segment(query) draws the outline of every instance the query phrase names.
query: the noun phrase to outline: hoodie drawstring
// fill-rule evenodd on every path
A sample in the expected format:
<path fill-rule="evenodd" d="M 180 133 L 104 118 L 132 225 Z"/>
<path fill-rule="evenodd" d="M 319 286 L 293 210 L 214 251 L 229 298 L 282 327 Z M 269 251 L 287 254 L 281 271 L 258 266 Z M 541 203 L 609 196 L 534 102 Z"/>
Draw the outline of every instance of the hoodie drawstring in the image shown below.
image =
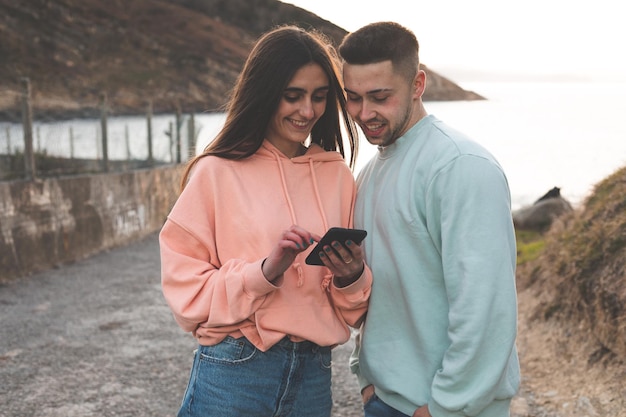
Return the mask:
<path fill-rule="evenodd" d="M 280 174 L 283 194 L 289 208 L 292 224 L 298 224 L 292 201 L 289 194 L 281 158 L 276 151 L 272 150 L 272 152 L 276 159 Z M 322 220 L 324 226 L 324 230 L 328 230 L 328 224 L 323 207 L 321 198 L 317 182 L 312 158 L 309 158 L 308 162 L 316 201 Z M 304 274 L 300 263 L 295 261 L 292 266 L 297 272 L 298 277 L 297 286 L 301 288 L 304 283 Z M 327 289 L 330 281 L 330 276 L 324 278 L 322 285 L 323 289 Z"/>
<path fill-rule="evenodd" d="M 299 262 L 293 262 L 295 263 L 291 266 L 296 270 L 298 276 L 297 285 L 297 287 L 302 287 L 304 283 L 304 277 L 303 270 Z"/>
<path fill-rule="evenodd" d="M 322 219 L 324 227 L 324 230 L 328 230 L 328 224 L 323 207 L 316 178 L 312 159 L 309 159 L 309 166 L 316 200 Z"/>
<path fill-rule="evenodd" d="M 288 191 L 283 167 L 281 162 L 280 157 L 275 151 L 272 151 L 276 159 L 280 174 L 283 192 L 284 196 L 289 208 L 291 219 L 292 224 L 297 224 L 297 220 L 294 208 L 290 197 Z"/>
<path fill-rule="evenodd" d="M 309 166 L 314 189 L 315 191 L 315 195 L 319 211 L 320 211 L 324 227 L 324 230 L 328 230 L 328 224 L 323 207 L 321 197 L 319 193 L 319 188 L 317 182 L 313 165 L 313 160 L 309 158 Z M 324 291 L 329 291 L 330 283 L 333 275 L 330 273 L 324 275 L 324 277 L 321 283 L 321 286 Z"/>

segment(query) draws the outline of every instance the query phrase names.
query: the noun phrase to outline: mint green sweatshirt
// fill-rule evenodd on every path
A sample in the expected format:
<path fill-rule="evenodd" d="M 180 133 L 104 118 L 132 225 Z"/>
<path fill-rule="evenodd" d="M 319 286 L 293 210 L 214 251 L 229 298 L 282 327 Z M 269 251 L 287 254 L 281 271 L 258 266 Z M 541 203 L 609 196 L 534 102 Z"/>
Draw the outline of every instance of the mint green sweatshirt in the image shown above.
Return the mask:
<path fill-rule="evenodd" d="M 517 328 L 517 305 L 515 283 L 516 245 L 510 205 L 510 193 L 504 172 L 491 154 L 478 144 L 430 115 L 420 121 L 393 144 L 379 151 L 359 174 L 354 226 L 368 230 L 368 237 L 363 243 L 366 259 L 374 278 L 367 318 L 357 339 L 357 345 L 351 359 L 351 369 L 357 374 L 361 388 L 373 383 L 377 394 L 384 402 L 409 416 L 419 407 L 427 403 L 433 417 L 456 416 L 503 417 L 509 415 L 510 402 L 519 387 L 520 375 L 515 343 Z"/>

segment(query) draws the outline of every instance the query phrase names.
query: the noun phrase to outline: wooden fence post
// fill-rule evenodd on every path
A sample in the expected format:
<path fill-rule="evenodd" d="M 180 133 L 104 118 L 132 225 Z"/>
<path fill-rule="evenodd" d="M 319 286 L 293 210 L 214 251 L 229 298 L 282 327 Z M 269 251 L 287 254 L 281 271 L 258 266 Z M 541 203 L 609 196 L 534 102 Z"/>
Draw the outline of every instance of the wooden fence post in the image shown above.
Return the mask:
<path fill-rule="evenodd" d="M 174 154 L 174 143 L 175 139 L 173 129 L 173 124 L 170 120 L 169 125 L 169 130 L 167 134 L 169 136 L 170 142 L 170 161 L 171 163 L 175 163 Z"/>
<path fill-rule="evenodd" d="M 25 174 L 27 180 L 34 180 L 36 177 L 36 171 L 33 144 L 32 116 L 31 95 L 31 88 L 29 79 L 25 77 L 21 79 L 22 85 L 22 119 L 24 139 L 24 152 Z"/>
<path fill-rule="evenodd" d="M 131 159 L 131 153 L 130 144 L 129 131 L 128 124 L 125 124 L 125 143 L 126 149 L 127 161 L 130 161 Z"/>
<path fill-rule="evenodd" d="M 152 125 L 152 114 L 153 110 L 152 103 L 151 99 L 148 103 L 147 116 L 147 134 L 148 156 L 148 163 L 150 167 L 154 164 L 153 151 Z"/>
<path fill-rule="evenodd" d="M 196 151 L 196 144 L 195 146 L 196 139 L 195 122 L 195 118 L 194 113 L 190 113 L 190 118 L 188 124 L 188 158 L 194 158 Z"/>
<path fill-rule="evenodd" d="M 7 155 L 10 155 L 12 150 L 11 138 L 10 131 L 9 127 L 7 125 L 6 129 L 7 145 Z"/>
<path fill-rule="evenodd" d="M 70 158 L 73 159 L 74 159 L 74 149 L 75 144 L 73 131 L 73 127 L 71 125 L 69 128 L 70 152 Z"/>
<path fill-rule="evenodd" d="M 100 160 L 102 157 L 102 140 L 101 136 L 102 136 L 101 128 L 96 127 L 95 135 L 96 141 L 95 139 L 96 159 Z"/>
<path fill-rule="evenodd" d="M 109 172 L 108 146 L 107 119 L 107 98 L 106 93 L 101 93 L 100 98 L 101 125 L 102 137 L 102 164 L 102 168 L 104 172 Z"/>
<path fill-rule="evenodd" d="M 176 106 L 176 115 L 175 113 L 176 118 L 175 122 L 176 126 L 176 153 L 176 163 L 181 163 L 181 123 L 182 125 L 181 116 L 181 108 L 179 103 L 177 101 Z"/>

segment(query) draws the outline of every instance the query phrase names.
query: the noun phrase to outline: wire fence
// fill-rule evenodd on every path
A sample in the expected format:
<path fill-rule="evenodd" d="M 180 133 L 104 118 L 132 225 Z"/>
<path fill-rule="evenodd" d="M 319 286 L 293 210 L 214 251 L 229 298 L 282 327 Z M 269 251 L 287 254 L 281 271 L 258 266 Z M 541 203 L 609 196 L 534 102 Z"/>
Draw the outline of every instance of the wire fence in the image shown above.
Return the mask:
<path fill-rule="evenodd" d="M 0 180 L 29 179 L 55 176 L 102 172 L 116 172 L 184 162 L 195 152 L 200 132 L 207 121 L 199 123 L 195 114 L 183 114 L 179 109 L 173 114 L 153 115 L 149 103 L 144 117 L 130 116 L 115 116 L 114 110 L 109 108 L 105 95 L 100 96 L 100 119 L 74 119 L 59 121 L 33 121 L 33 110 L 30 103 L 30 87 L 28 79 L 23 79 L 22 110 L 22 123 L 0 122 Z M 208 121 L 209 126 L 220 122 L 219 116 Z"/>

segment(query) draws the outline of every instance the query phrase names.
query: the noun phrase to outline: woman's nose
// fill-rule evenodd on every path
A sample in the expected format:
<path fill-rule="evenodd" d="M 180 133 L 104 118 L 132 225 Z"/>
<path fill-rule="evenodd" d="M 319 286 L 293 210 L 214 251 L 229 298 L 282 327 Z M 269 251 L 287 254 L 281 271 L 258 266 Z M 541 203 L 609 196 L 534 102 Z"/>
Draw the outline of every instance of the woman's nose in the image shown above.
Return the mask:
<path fill-rule="evenodd" d="M 313 117 L 314 116 L 314 112 L 313 103 L 309 100 L 304 100 L 301 105 L 299 111 L 299 112 L 302 116 L 307 118 L 309 119 Z"/>

